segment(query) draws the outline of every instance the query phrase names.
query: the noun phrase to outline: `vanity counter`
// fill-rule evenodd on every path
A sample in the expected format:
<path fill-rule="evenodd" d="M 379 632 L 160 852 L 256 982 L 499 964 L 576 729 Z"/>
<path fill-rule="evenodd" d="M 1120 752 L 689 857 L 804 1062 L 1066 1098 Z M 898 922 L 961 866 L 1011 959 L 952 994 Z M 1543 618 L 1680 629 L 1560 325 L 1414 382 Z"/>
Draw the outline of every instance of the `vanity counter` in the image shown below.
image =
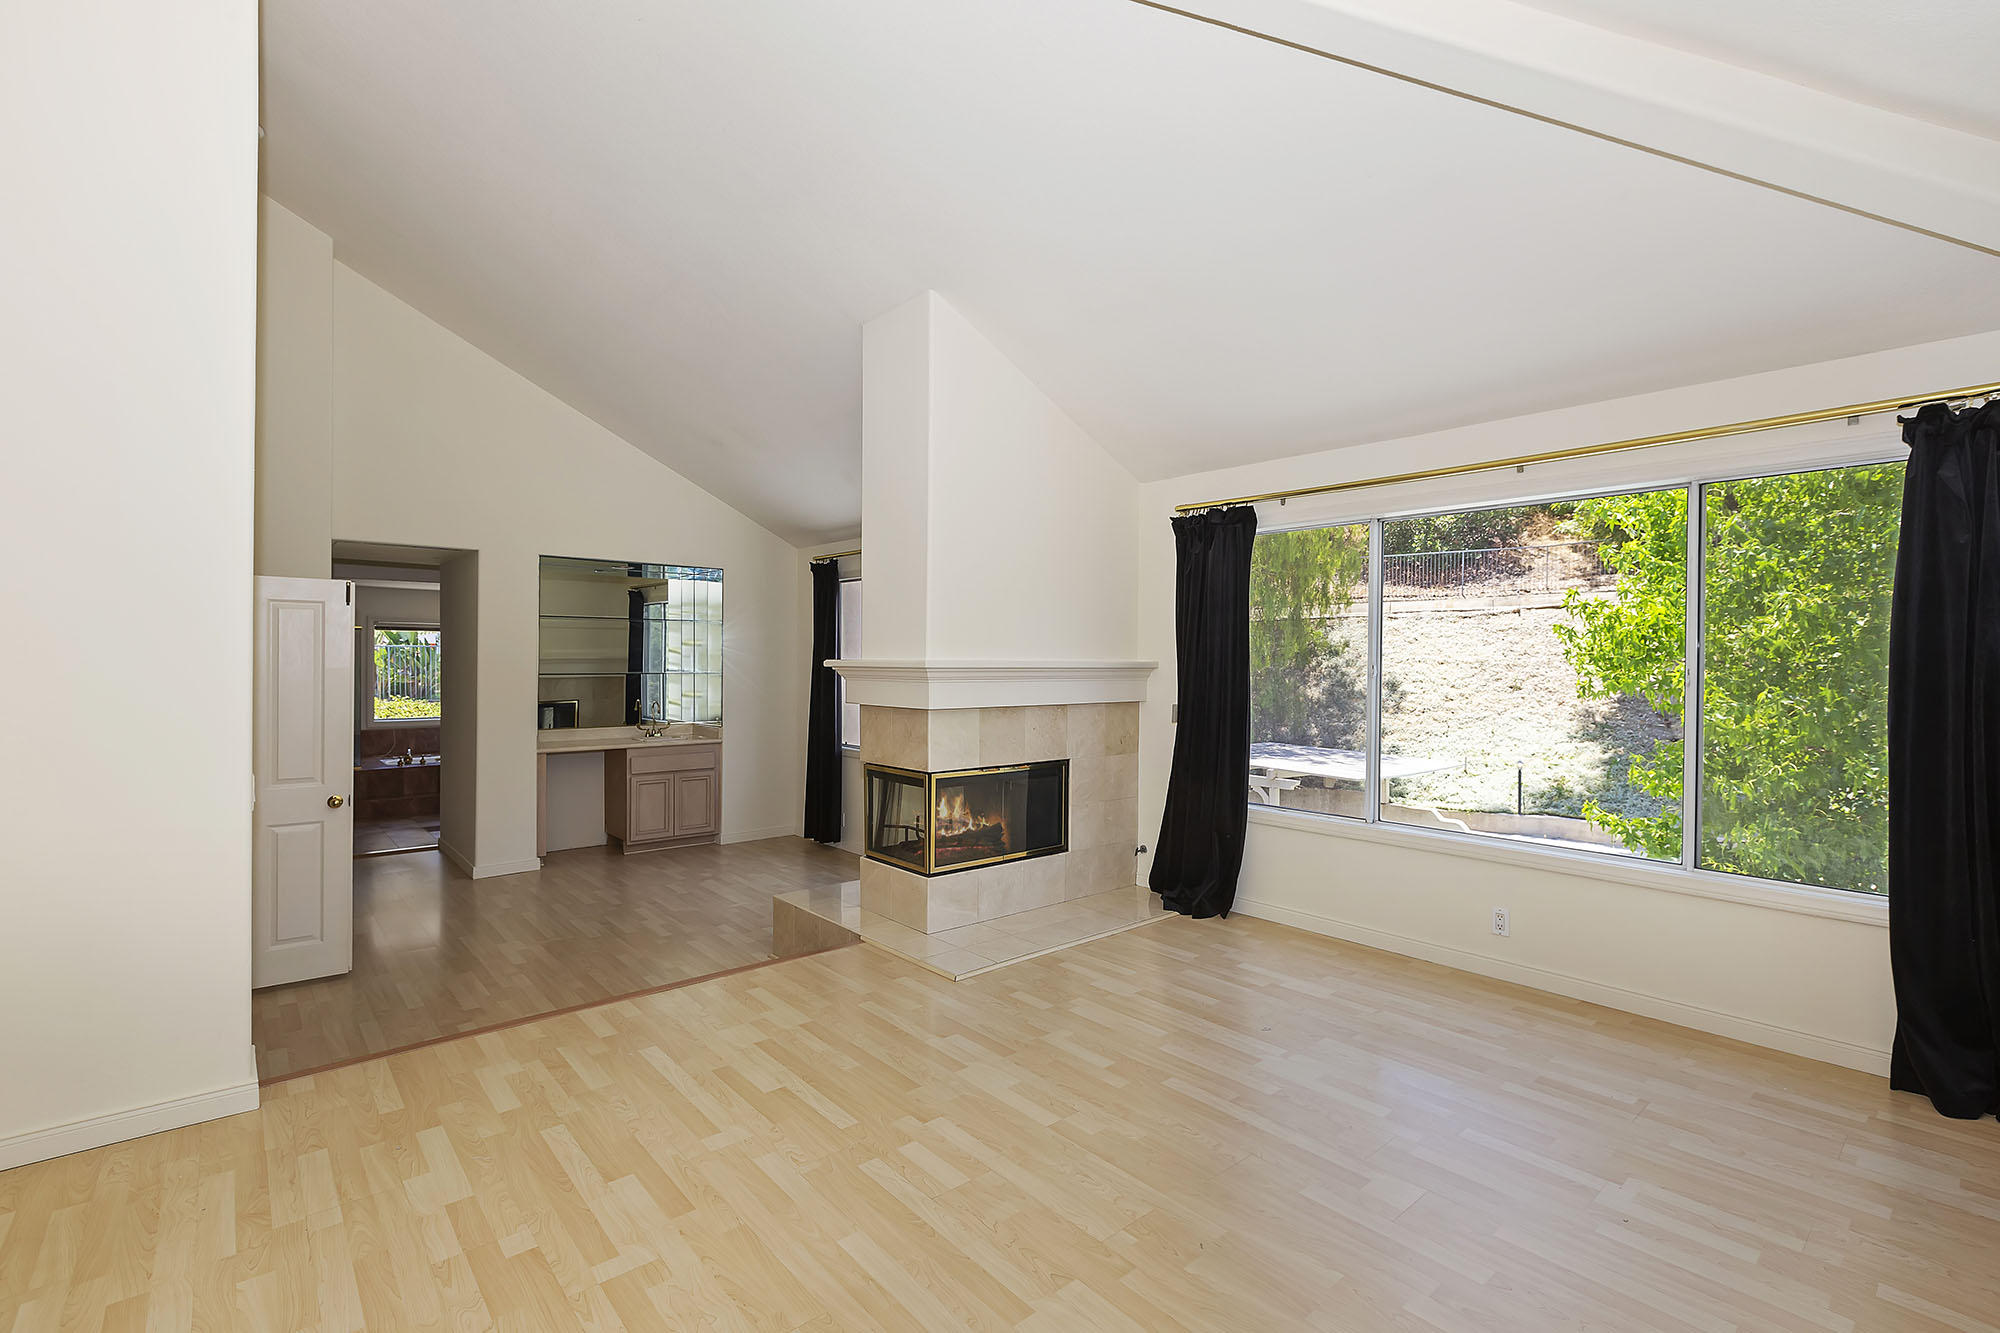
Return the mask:
<path fill-rule="evenodd" d="M 672 724 L 666 735 L 643 736 L 635 726 L 540 731 L 537 736 L 537 853 L 613 842 L 624 852 L 646 851 L 718 841 L 720 827 L 721 727 L 710 724 Z"/>
<path fill-rule="evenodd" d="M 540 754 L 620 750 L 674 746 L 716 745 L 721 742 L 722 732 L 719 726 L 693 724 L 685 734 L 667 734 L 657 737 L 642 736 L 636 727 L 630 725 L 600 728 L 571 728 L 537 731 L 537 750 Z"/>

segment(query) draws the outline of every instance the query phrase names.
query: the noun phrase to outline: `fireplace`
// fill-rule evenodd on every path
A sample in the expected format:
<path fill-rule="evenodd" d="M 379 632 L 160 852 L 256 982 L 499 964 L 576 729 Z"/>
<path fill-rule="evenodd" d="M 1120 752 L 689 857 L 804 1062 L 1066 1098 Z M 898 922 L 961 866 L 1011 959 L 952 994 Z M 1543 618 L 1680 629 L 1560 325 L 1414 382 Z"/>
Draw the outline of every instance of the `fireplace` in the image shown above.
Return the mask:
<path fill-rule="evenodd" d="M 872 764 L 865 765 L 867 857 L 922 875 L 931 876 L 1063 852 L 1068 847 L 1068 763 L 1064 760 L 940 772 L 926 772 Z"/>

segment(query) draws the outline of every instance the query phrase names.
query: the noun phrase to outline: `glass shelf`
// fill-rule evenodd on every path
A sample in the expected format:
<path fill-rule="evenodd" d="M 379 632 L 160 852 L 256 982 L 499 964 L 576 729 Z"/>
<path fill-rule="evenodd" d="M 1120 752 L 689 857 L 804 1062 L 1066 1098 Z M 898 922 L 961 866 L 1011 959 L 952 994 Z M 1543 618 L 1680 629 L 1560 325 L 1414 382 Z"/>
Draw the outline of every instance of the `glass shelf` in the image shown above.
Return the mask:
<path fill-rule="evenodd" d="M 543 621 L 601 623 L 628 626 L 632 623 L 629 615 L 565 613 L 542 613 L 538 618 Z M 645 616 L 643 624 L 720 624 L 721 618 L 720 613 L 710 616 Z"/>
<path fill-rule="evenodd" d="M 599 670 L 555 669 L 538 670 L 538 679 L 592 679 L 634 676 L 686 678 L 706 679 L 711 678 L 720 679 L 725 673 L 719 670 L 667 670 L 637 671 L 613 669 Z"/>
<path fill-rule="evenodd" d="M 542 702 L 575 703 L 573 726 L 613 725 L 640 715 L 671 721 L 721 722 L 724 613 L 722 569 L 543 556 L 541 563 L 538 669 Z"/>

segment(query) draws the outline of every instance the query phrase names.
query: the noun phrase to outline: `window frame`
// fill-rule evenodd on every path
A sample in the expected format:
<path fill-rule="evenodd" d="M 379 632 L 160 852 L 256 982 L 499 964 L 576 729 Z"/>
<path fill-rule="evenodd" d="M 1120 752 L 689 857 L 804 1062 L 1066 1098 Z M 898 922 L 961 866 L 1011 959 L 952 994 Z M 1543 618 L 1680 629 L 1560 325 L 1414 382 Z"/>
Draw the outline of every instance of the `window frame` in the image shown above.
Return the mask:
<path fill-rule="evenodd" d="M 847 704 L 847 683 L 845 677 L 836 672 L 836 724 L 839 735 L 838 745 L 841 752 L 858 756 L 861 751 L 858 721 L 855 738 L 851 743 L 844 736 L 844 723 Z M 840 595 L 843 600 L 839 613 L 836 618 L 839 628 L 844 631 L 844 601 L 848 584 L 860 585 L 863 576 L 859 573 L 839 578 Z M 846 644 L 843 632 L 840 650 L 843 658 L 860 645 Z"/>
<path fill-rule="evenodd" d="M 442 651 L 442 623 L 406 617 L 380 617 L 371 615 L 365 618 L 367 681 L 364 697 L 367 715 L 363 722 L 365 729 L 401 729 L 441 725 L 442 703 L 440 699 L 440 717 L 377 719 L 373 713 L 373 706 L 378 694 L 379 683 L 375 659 L 376 635 L 379 630 L 409 630 L 437 632 L 440 637 L 438 650 Z M 440 676 L 440 694 L 443 688 Z"/>
<path fill-rule="evenodd" d="M 1710 486 L 1792 474 L 1907 462 L 1907 449 L 1886 439 L 1846 440 L 1824 448 L 1821 435 L 1747 450 L 1731 465 L 1720 457 L 1703 467 L 1699 455 L 1713 450 L 1676 450 L 1679 466 L 1634 469 L 1632 476 L 1576 484 L 1499 490 L 1446 503 L 1421 503 L 1359 507 L 1351 502 L 1372 492 L 1366 487 L 1347 494 L 1348 503 L 1289 522 L 1259 522 L 1258 534 L 1367 524 L 1369 528 L 1367 750 L 1361 816 L 1266 806 L 1245 798 L 1251 823 L 1428 850 L 1461 856 L 1885 926 L 1888 894 L 1795 883 L 1700 867 L 1701 679 L 1704 631 L 1705 489 Z M 1531 841 L 1381 820 L 1383 613 L 1383 527 L 1388 521 L 1453 515 L 1489 509 L 1665 491 L 1682 490 L 1687 505 L 1683 714 L 1683 838 L 1678 861 L 1538 845 Z"/>

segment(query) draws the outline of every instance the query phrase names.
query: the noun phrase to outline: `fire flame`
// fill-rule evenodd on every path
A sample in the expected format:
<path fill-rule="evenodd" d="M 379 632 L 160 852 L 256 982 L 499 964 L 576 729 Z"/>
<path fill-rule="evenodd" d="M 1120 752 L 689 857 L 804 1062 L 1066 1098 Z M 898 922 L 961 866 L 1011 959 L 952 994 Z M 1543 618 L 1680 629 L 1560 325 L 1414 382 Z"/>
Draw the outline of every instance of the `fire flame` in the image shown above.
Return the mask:
<path fill-rule="evenodd" d="M 994 818 L 975 814 L 965 800 L 962 790 L 940 791 L 936 812 L 935 833 L 948 836 L 968 832 L 997 822 Z"/>

